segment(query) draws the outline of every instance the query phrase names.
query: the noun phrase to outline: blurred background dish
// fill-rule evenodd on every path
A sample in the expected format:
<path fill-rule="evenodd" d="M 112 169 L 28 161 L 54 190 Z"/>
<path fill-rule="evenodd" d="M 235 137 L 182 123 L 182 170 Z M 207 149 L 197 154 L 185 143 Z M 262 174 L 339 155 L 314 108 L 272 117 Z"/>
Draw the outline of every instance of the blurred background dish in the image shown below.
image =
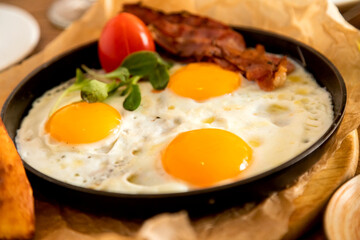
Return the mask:
<path fill-rule="evenodd" d="M 18 7 L 12 5 L 0 3 L 0 57 L 0 71 L 12 65 L 21 60 L 31 53 L 34 49 L 38 43 L 40 38 L 40 29 L 38 24 L 34 17 L 30 14 L 24 10 Z"/>
<path fill-rule="evenodd" d="M 360 227 L 359 215 L 360 209 L 360 175 L 356 176 L 347 182 L 338 189 L 330 200 L 325 212 L 324 221 L 324 226 L 327 237 L 330 240 L 348 240 L 359 239 L 360 237 L 359 227 Z"/>
<path fill-rule="evenodd" d="M 51 23 L 58 27 L 62 29 L 64 29 L 69 26 L 72 22 L 79 19 L 85 12 L 96 0 L 55 0 L 50 7 L 48 13 L 48 17 Z"/>

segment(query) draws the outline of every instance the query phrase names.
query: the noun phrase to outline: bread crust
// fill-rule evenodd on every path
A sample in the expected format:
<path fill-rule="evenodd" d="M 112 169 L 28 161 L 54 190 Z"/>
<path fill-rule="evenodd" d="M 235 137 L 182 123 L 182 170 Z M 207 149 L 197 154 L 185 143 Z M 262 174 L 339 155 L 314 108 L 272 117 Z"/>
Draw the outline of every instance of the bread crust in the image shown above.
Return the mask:
<path fill-rule="evenodd" d="M 30 239 L 34 234 L 35 226 L 34 205 L 34 201 L 32 189 L 28 180 L 20 157 L 18 154 L 14 144 L 9 136 L 1 119 L 0 120 L 0 239 Z"/>

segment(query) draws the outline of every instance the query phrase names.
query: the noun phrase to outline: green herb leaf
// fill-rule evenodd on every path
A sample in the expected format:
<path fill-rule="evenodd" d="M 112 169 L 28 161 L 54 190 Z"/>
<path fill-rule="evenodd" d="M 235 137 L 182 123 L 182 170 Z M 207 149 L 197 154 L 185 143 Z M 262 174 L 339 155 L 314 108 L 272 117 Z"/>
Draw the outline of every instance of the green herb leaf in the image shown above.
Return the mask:
<path fill-rule="evenodd" d="M 112 83 L 108 83 L 107 86 L 107 90 L 109 94 L 114 92 L 120 87 L 126 84 L 122 82 L 113 81 Z"/>
<path fill-rule="evenodd" d="M 137 109 L 141 102 L 141 95 L 139 85 L 136 83 L 140 80 L 149 80 L 154 89 L 159 90 L 163 89 L 167 86 L 169 79 L 168 69 L 172 66 L 160 57 L 156 52 L 148 51 L 140 51 L 131 54 L 125 58 L 121 66 L 109 73 L 103 74 L 93 70 L 84 65 L 82 67 L 88 75 L 85 76 L 81 69 L 76 69 L 76 79 L 74 83 L 64 91 L 55 104 L 50 114 L 54 112 L 63 98 L 65 96 L 70 92 L 81 90 L 81 95 L 82 99 L 88 102 L 99 102 L 103 101 L 111 94 L 121 87 L 124 86 L 120 93 L 121 96 L 126 96 L 126 97 L 123 103 L 124 108 L 131 111 Z"/>
<path fill-rule="evenodd" d="M 95 79 L 101 81 L 106 82 L 110 79 L 107 79 L 104 75 L 104 74 L 99 73 L 89 68 L 85 65 L 81 65 L 82 69 L 84 69 L 87 74 L 88 74 L 91 79 Z"/>
<path fill-rule="evenodd" d="M 140 89 L 138 85 L 139 84 L 132 84 L 130 90 L 130 94 L 126 97 L 124 102 L 123 103 L 123 107 L 127 110 L 132 111 L 136 110 L 139 106 L 141 101 L 141 96 Z"/>
<path fill-rule="evenodd" d="M 94 102 L 99 102 L 103 101 L 113 92 L 118 89 L 120 84 L 115 81 L 111 83 L 106 84 L 97 80 L 91 80 L 85 85 L 81 88 L 81 96 L 83 100 L 91 103 Z"/>
<path fill-rule="evenodd" d="M 163 65 L 158 65 L 156 69 L 149 75 L 149 80 L 154 89 L 159 90 L 165 89 L 167 85 L 169 80 L 169 74 L 167 70 L 167 66 Z"/>
<path fill-rule="evenodd" d="M 129 93 L 131 89 L 131 85 L 127 85 L 127 87 L 120 92 L 120 96 L 124 96 L 128 94 Z"/>
<path fill-rule="evenodd" d="M 89 79 L 85 78 L 81 69 L 77 68 L 76 71 L 76 78 L 74 83 L 63 92 L 57 100 L 49 113 L 49 116 L 51 116 L 57 109 L 61 102 L 61 101 L 68 93 L 79 90 L 90 81 Z"/>
<path fill-rule="evenodd" d="M 123 67 L 127 68 L 132 76 L 138 75 L 139 76 L 145 76 L 149 74 L 156 67 L 158 63 L 158 54 L 154 52 L 150 51 L 138 51 L 127 56 L 123 61 L 121 65 Z"/>
<path fill-rule="evenodd" d="M 76 77 L 75 84 L 79 84 L 85 80 L 84 74 L 83 73 L 80 68 L 77 68 L 76 71 Z"/>
<path fill-rule="evenodd" d="M 121 66 L 119 67 L 113 71 L 106 74 L 105 73 L 105 77 L 113 79 L 119 79 L 124 82 L 129 78 L 130 74 L 128 69 L 124 67 Z"/>
<path fill-rule="evenodd" d="M 169 69 L 173 66 L 173 63 L 166 61 L 158 55 L 157 62 L 158 60 L 158 64 L 165 66 L 168 70 Z"/>
<path fill-rule="evenodd" d="M 90 103 L 96 102 L 100 102 L 104 100 L 108 97 L 108 89 L 107 84 L 96 80 L 91 80 L 90 82 L 81 88 L 81 98 L 85 101 L 89 102 Z"/>

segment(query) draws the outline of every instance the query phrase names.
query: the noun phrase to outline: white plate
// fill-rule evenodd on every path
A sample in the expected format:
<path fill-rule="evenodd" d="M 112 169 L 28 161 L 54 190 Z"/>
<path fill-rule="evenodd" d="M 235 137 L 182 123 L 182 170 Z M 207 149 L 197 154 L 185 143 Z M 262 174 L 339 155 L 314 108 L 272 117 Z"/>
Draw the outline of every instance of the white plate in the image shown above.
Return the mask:
<path fill-rule="evenodd" d="M 20 8 L 16 7 L 12 5 L 0 3 L 0 71 L 6 68 L 19 61 L 31 53 L 36 46 L 39 40 L 40 36 L 40 29 L 38 24 L 34 17 L 24 10 Z"/>

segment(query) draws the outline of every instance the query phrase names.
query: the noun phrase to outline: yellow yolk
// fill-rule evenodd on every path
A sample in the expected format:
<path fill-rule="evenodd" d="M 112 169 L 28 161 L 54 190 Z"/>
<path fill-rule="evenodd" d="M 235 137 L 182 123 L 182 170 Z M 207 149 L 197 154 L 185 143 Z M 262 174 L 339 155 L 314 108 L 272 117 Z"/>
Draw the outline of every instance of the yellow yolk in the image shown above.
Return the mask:
<path fill-rule="evenodd" d="M 59 141 L 71 144 L 79 144 L 95 142 L 105 138 L 117 128 L 120 123 L 121 115 L 115 108 L 103 103 L 96 103 L 78 102 L 66 106 L 56 111 L 49 119 L 46 124 L 45 129 L 53 138 Z"/>
<path fill-rule="evenodd" d="M 197 101 L 202 101 L 210 98 L 219 96 L 230 93 L 237 89 L 241 83 L 240 75 L 236 73 L 222 68 L 217 65 L 210 63 L 193 63 L 185 66 L 180 69 L 173 74 L 170 79 L 168 87 L 175 93 L 179 95 L 184 97 L 191 98 Z"/>
<path fill-rule="evenodd" d="M 165 171 L 174 177 L 181 179 L 193 185 L 201 187 L 208 187 L 227 179 L 231 179 L 237 177 L 248 165 L 251 160 L 252 154 L 252 149 L 238 136 L 230 132 L 219 129 L 200 129 L 181 133 L 176 137 L 172 141 L 165 150 L 162 157 L 162 163 Z"/>

